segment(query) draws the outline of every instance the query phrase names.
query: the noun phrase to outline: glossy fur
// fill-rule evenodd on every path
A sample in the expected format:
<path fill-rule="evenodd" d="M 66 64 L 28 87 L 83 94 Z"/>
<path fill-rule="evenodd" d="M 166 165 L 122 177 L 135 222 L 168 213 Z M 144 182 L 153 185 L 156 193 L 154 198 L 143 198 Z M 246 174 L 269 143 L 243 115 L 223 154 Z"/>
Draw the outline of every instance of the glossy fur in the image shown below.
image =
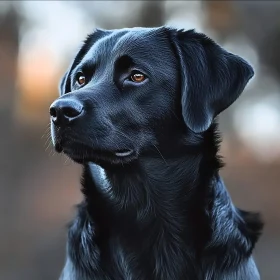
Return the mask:
<path fill-rule="evenodd" d="M 252 68 L 241 58 L 227 52 L 203 34 L 164 27 L 147 29 L 141 28 L 114 30 L 97 30 L 88 37 L 61 82 L 60 88 L 61 96 L 58 100 L 75 100 L 84 106 L 83 114 L 68 125 L 60 127 L 52 123 L 53 144 L 75 161 L 83 165 L 82 186 L 84 201 L 79 205 L 77 216 L 69 227 L 66 262 L 60 280 L 249 280 L 259 280 L 259 274 L 252 257 L 252 252 L 262 228 L 258 215 L 237 209 L 233 204 L 219 173 L 222 163 L 218 155 L 219 139 L 215 117 L 236 100 L 253 74 Z M 135 84 L 128 78 L 135 69 L 145 74 L 147 78 L 142 84 Z M 74 81 L 78 71 L 84 72 L 87 82 L 82 88 Z M 131 155 L 119 158 L 114 151 L 133 150 Z"/>

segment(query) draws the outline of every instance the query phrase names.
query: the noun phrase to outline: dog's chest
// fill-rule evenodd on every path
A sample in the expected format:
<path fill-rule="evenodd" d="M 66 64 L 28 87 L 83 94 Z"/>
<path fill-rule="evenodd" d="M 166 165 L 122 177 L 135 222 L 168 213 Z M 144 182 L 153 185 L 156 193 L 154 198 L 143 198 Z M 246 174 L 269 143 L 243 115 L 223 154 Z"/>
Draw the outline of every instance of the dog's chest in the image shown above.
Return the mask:
<path fill-rule="evenodd" d="M 185 279 L 183 280 L 189 279 L 194 280 L 194 277 L 186 278 L 186 269 L 187 265 L 185 263 L 186 259 L 182 258 L 182 256 L 178 251 L 173 248 L 157 242 L 153 244 L 148 244 L 140 240 L 139 243 L 143 246 L 137 246 L 137 249 L 132 249 L 136 244 L 127 246 L 127 245 L 119 239 L 114 238 L 109 243 L 110 251 L 110 265 L 106 267 L 109 269 L 112 279 L 139 280 L 147 279 L 162 280 L 179 279 L 177 280 Z M 189 274 L 193 275 L 193 269 L 189 269 Z"/>
<path fill-rule="evenodd" d="M 123 277 L 123 279 L 130 280 L 138 279 L 135 276 L 136 272 L 135 270 L 135 266 L 134 261 L 135 263 L 135 257 L 133 253 L 129 253 L 125 247 L 123 246 L 119 240 L 115 240 L 111 246 L 112 256 L 112 261 L 116 271 L 114 272 L 116 273 Z"/>

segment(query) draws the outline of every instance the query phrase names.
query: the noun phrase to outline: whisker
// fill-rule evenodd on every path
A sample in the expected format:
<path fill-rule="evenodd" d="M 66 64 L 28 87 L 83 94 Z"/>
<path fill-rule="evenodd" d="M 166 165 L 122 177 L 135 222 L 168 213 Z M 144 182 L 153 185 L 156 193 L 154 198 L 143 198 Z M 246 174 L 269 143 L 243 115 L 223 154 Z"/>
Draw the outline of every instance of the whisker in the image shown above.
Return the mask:
<path fill-rule="evenodd" d="M 45 152 L 47 152 L 47 151 L 50 147 L 51 141 L 49 141 L 47 147 L 45 148 Z"/>
<path fill-rule="evenodd" d="M 171 110 L 172 113 L 177 121 L 181 121 L 180 120 L 179 118 L 173 110 Z"/>
<path fill-rule="evenodd" d="M 126 138 L 132 142 L 134 141 L 128 136 L 121 131 L 117 129 L 116 128 L 116 132 L 120 135 Z"/>
<path fill-rule="evenodd" d="M 47 126 L 45 129 L 44 133 L 42 134 L 41 139 L 45 137 L 46 133 L 48 136 L 50 133 L 50 128 L 51 124 L 49 122 Z"/>
<path fill-rule="evenodd" d="M 157 150 L 160 155 L 164 161 L 166 165 L 168 165 L 165 159 L 161 153 L 160 151 L 154 143 L 153 145 Z"/>
<path fill-rule="evenodd" d="M 68 163 L 72 164 L 71 163 L 70 158 L 68 157 L 63 154 L 62 153 L 62 158 L 64 158 L 64 165 L 68 166 L 69 164 Z"/>

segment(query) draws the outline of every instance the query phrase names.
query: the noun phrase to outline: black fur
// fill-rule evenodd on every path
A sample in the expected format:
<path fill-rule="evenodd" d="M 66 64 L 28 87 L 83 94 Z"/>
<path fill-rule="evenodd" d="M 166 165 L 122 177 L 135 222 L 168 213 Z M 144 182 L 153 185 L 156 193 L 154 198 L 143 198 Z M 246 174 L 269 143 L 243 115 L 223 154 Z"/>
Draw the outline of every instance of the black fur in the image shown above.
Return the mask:
<path fill-rule="evenodd" d="M 59 104 L 75 101 L 83 105 L 83 113 L 73 121 L 62 125 L 52 122 L 52 134 L 54 145 L 76 162 L 83 164 L 82 189 L 84 200 L 79 206 L 77 216 L 69 228 L 66 263 L 60 280 L 111 280 L 115 279 L 136 280 L 152 279 L 159 280 L 256 280 L 260 278 L 251 254 L 263 226 L 258 215 L 239 210 L 233 204 L 219 173 L 222 163 L 218 155 L 219 139 L 215 117 L 237 99 L 253 74 L 252 68 L 242 59 L 226 51 L 204 35 L 191 31 L 177 30 L 165 27 L 112 30 L 97 30 L 88 37 L 61 82 Z M 146 74 L 146 80 L 138 84 L 130 80 L 131 72 L 136 70 Z M 87 84 L 81 87 L 76 83 L 77 71 L 83 71 Z"/>

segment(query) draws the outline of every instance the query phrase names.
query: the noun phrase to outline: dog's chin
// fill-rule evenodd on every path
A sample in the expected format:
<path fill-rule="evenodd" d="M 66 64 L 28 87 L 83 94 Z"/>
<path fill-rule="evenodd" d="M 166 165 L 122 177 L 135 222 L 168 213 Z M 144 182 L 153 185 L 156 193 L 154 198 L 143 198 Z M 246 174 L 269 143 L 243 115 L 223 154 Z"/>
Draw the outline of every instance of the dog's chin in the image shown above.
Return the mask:
<path fill-rule="evenodd" d="M 88 147 L 80 143 L 70 144 L 72 145 L 66 144 L 62 144 L 57 142 L 55 145 L 55 150 L 59 153 L 63 153 L 75 162 L 80 164 L 84 164 L 89 162 L 93 162 L 101 165 L 108 164 L 114 164 L 112 165 L 121 164 L 127 164 L 137 159 L 138 157 L 138 152 L 134 149 L 114 149 L 96 148 Z"/>

